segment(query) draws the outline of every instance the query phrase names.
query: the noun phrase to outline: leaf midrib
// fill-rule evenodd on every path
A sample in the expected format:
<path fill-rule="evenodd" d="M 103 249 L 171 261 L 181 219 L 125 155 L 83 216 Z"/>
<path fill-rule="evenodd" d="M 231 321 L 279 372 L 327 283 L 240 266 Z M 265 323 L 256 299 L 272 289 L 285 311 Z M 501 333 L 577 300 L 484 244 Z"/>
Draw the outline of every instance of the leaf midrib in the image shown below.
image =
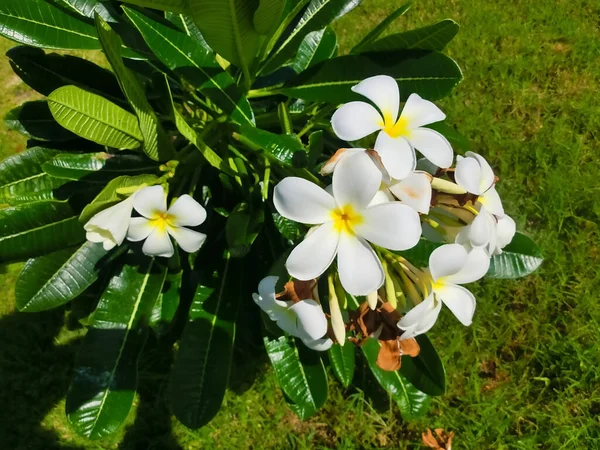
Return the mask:
<path fill-rule="evenodd" d="M 65 219 L 63 219 L 40 226 L 39 227 L 31 228 L 27 230 L 13 234 L 0 237 L 0 242 L 5 241 L 3 240 L 15 238 L 20 236 L 38 231 L 49 227 L 54 226 L 59 224 L 76 218 L 76 216 L 72 216 Z"/>
<path fill-rule="evenodd" d="M 61 31 L 90 39 L 97 42 L 97 38 L 95 36 L 81 33 L 71 29 L 68 29 L 45 23 L 19 16 L 15 16 L 4 12 L 0 12 L 0 16 L 2 16 L 31 23 L 42 26 L 52 29 L 60 30 Z"/>

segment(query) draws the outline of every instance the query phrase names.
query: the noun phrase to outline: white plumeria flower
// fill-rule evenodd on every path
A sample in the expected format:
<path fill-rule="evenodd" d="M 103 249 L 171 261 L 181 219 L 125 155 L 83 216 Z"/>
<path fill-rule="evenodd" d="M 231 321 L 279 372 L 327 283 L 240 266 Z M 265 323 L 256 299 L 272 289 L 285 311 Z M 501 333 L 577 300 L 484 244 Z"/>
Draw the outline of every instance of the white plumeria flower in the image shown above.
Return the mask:
<path fill-rule="evenodd" d="M 458 185 L 465 189 L 468 192 L 479 196 L 478 201 L 487 211 L 497 216 L 504 216 L 504 211 L 501 200 L 494 186 L 495 182 L 495 176 L 493 171 L 488 162 L 481 156 L 473 152 L 466 152 L 466 157 L 457 155 L 457 160 L 455 172 L 455 179 Z"/>
<path fill-rule="evenodd" d="M 451 145 L 441 134 L 423 126 L 444 120 L 446 116 L 437 106 L 415 94 L 410 95 L 399 118 L 400 96 L 398 86 L 394 78 L 384 75 L 369 77 L 353 87 L 353 91 L 366 97 L 376 105 L 379 111 L 369 103 L 356 101 L 342 105 L 334 114 L 331 119 L 333 130 L 339 138 L 348 141 L 355 141 L 378 131 L 375 148 L 390 176 L 396 179 L 406 178 L 416 167 L 415 148 L 438 167 L 447 168 L 452 164 L 453 152 Z"/>
<path fill-rule="evenodd" d="M 498 217 L 488 212 L 483 207 L 472 223 L 462 229 L 458 234 L 456 238 L 456 242 L 464 246 L 469 251 L 474 248 L 483 248 L 490 256 L 501 254 L 503 248 L 511 242 L 516 232 L 516 225 L 514 221 L 510 216 L 506 215 Z"/>
<path fill-rule="evenodd" d="M 295 303 L 291 301 L 276 300 L 276 284 L 278 280 L 278 276 L 268 276 L 259 283 L 258 294 L 253 293 L 253 300 L 284 332 L 301 339 L 306 346 L 316 351 L 327 351 L 333 343 L 331 339 L 325 337 L 328 327 L 326 318 L 320 305 L 314 299 L 308 299 Z"/>
<path fill-rule="evenodd" d="M 471 292 L 460 285 L 473 282 L 483 277 L 489 269 L 490 259 L 486 252 L 481 249 L 473 249 L 469 254 L 464 247 L 458 244 L 447 244 L 439 247 L 432 252 L 429 259 L 429 269 L 432 280 L 432 291 L 428 297 L 409 311 L 398 323 L 398 327 L 405 331 L 402 336 L 403 340 L 426 332 L 433 327 L 437 319 L 443 302 L 464 326 L 468 326 L 472 323 L 472 319 L 475 309 L 475 298 Z"/>
<path fill-rule="evenodd" d="M 133 201 L 134 209 L 143 216 L 131 218 L 127 239 L 135 242 L 145 240 L 142 249 L 144 254 L 151 256 L 171 257 L 174 253 L 174 248 L 170 238 L 171 235 L 183 250 L 189 253 L 195 252 L 203 245 L 207 235 L 185 228 L 197 226 L 203 223 L 207 215 L 205 210 L 200 204 L 187 194 L 180 197 L 167 210 L 166 195 L 163 187 L 159 185 L 144 188 L 137 193 Z"/>
<path fill-rule="evenodd" d="M 86 233 L 86 239 L 91 242 L 103 244 L 103 248 L 108 251 L 117 246 L 122 244 L 127 234 L 131 218 L 133 206 L 134 194 L 126 199 L 94 215 L 84 226 Z"/>
<path fill-rule="evenodd" d="M 369 156 L 364 152 L 357 153 L 341 160 L 333 175 L 332 194 L 304 179 L 293 177 L 284 178 L 275 188 L 274 203 L 279 213 L 290 220 L 311 225 L 319 225 L 291 252 L 285 264 L 290 275 L 299 280 L 309 280 L 319 277 L 331 264 L 336 256 L 341 283 L 346 291 L 353 295 L 367 295 L 376 290 L 383 284 L 385 276 L 382 265 L 377 255 L 368 242 L 393 250 L 405 250 L 417 245 L 421 234 L 421 226 L 418 214 L 411 208 L 398 202 L 392 202 L 369 206 L 380 186 L 381 173 L 369 160 Z"/>

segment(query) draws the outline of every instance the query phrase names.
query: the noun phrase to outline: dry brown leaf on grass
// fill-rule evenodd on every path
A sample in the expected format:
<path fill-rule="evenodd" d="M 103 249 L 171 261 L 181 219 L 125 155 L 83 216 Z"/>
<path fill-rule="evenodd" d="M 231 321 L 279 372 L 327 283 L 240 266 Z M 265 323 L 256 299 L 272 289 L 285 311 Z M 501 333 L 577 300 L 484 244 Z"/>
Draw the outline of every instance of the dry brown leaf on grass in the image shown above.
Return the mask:
<path fill-rule="evenodd" d="M 435 437 L 429 428 L 426 433 L 422 433 L 422 440 L 424 445 L 430 448 L 438 450 L 451 450 L 452 446 L 452 441 L 454 437 L 454 432 L 446 432 L 443 428 L 439 428 L 435 429 Z"/>

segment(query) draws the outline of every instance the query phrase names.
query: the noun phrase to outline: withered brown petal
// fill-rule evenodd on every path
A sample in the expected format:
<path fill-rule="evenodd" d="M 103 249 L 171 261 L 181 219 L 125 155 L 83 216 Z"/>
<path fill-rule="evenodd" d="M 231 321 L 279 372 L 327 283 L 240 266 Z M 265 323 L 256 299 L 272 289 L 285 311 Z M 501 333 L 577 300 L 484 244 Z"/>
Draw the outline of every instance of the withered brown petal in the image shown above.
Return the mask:
<path fill-rule="evenodd" d="M 386 371 L 395 371 L 401 368 L 400 352 L 400 348 L 397 340 L 390 340 L 388 341 L 380 341 L 381 346 L 379 351 L 377 360 L 376 362 L 377 366 Z"/>
<path fill-rule="evenodd" d="M 309 299 L 313 299 L 313 289 L 316 284 L 316 280 L 311 280 L 305 281 L 299 280 L 295 280 L 287 282 L 284 287 L 284 291 L 276 295 L 276 299 L 284 301 L 290 301 L 297 303 L 303 300 Z"/>
<path fill-rule="evenodd" d="M 427 429 L 427 432 L 423 433 L 422 434 L 422 441 L 425 446 L 438 450 L 443 450 L 443 449 L 439 444 L 437 440 L 433 435 L 431 429 Z"/>
<path fill-rule="evenodd" d="M 420 347 L 417 341 L 413 337 L 408 339 L 402 340 L 400 342 L 401 351 L 402 355 L 407 355 L 412 357 L 416 357 L 420 351 Z"/>

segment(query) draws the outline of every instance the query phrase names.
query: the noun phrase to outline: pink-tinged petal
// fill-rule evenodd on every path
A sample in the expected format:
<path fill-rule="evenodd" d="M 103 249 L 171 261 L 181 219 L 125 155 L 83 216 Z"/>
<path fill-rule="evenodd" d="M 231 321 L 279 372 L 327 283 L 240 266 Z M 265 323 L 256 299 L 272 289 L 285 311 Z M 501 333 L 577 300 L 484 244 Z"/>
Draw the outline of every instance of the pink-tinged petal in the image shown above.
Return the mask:
<path fill-rule="evenodd" d="M 313 183 L 302 178 L 294 177 L 287 177 L 275 186 L 273 199 L 275 207 L 282 216 L 294 221 L 307 224 L 321 224 L 331 219 L 331 215 L 336 206 L 333 197 L 320 187 Z"/>
<path fill-rule="evenodd" d="M 481 248 L 475 248 L 468 253 L 468 254 L 461 269 L 456 273 L 450 275 L 445 279 L 445 283 L 458 284 L 467 284 L 481 279 L 488 271 L 490 264 L 490 258 L 487 252 Z M 450 244 L 454 246 L 458 244 Z"/>
<path fill-rule="evenodd" d="M 380 132 L 375 143 L 375 150 L 379 155 L 383 165 L 391 177 L 398 180 L 403 179 L 410 175 L 415 170 L 416 164 L 416 156 L 414 150 L 408 141 L 403 137 L 393 138 L 384 132 Z"/>
<path fill-rule="evenodd" d="M 175 225 L 181 227 L 187 226 L 190 227 L 194 227 L 200 225 L 206 220 L 207 214 L 205 208 L 189 195 L 185 194 L 178 198 L 170 208 L 169 207 L 168 214 L 172 217 L 171 222 Z"/>
<path fill-rule="evenodd" d="M 379 112 L 372 106 L 366 102 L 355 101 L 343 105 L 332 115 L 331 123 L 335 134 L 341 139 L 349 142 L 364 138 L 374 132 L 383 128 L 383 120 Z"/>
<path fill-rule="evenodd" d="M 451 166 L 453 159 L 453 150 L 447 139 L 442 135 L 436 131 L 425 128 L 416 128 L 418 129 L 411 130 L 409 140 L 412 146 L 425 156 L 426 158 L 437 166 L 443 168 L 447 168 Z"/>
<path fill-rule="evenodd" d="M 504 216 L 504 211 L 501 199 L 494 186 L 482 195 L 479 197 L 478 201 L 482 204 L 486 211 L 497 216 Z"/>
<path fill-rule="evenodd" d="M 378 289 L 383 285 L 385 277 L 382 265 L 377 255 L 370 245 L 363 239 L 348 233 L 341 233 L 338 251 L 338 269 L 341 283 L 344 289 L 352 295 L 366 295 Z"/>
<path fill-rule="evenodd" d="M 302 342 L 309 348 L 316 351 L 327 351 L 332 346 L 333 342 L 330 338 L 324 338 L 322 339 L 312 340 L 306 339 L 302 339 Z"/>
<path fill-rule="evenodd" d="M 355 228 L 356 233 L 370 242 L 381 247 L 393 250 L 406 250 L 415 246 L 419 241 L 422 231 L 421 225 L 418 213 L 412 208 L 399 202 L 390 202 L 367 208 L 363 214 L 363 222 Z"/>
<path fill-rule="evenodd" d="M 364 96 L 373 102 L 379 109 L 382 115 L 387 118 L 393 123 L 397 121 L 400 105 L 400 94 L 397 82 L 394 78 L 386 75 L 378 75 L 366 79 L 352 87 L 352 91 Z"/>
<path fill-rule="evenodd" d="M 455 179 L 458 185 L 465 189 L 468 192 L 477 195 L 481 195 L 484 191 L 480 190 L 481 171 L 481 167 L 477 160 L 469 157 L 465 158 L 459 155 L 456 158 L 457 161 L 455 171 Z"/>
<path fill-rule="evenodd" d="M 136 211 L 146 218 L 151 218 L 158 213 L 163 213 L 167 211 L 166 195 L 164 189 L 161 185 L 156 185 L 143 188 L 136 193 L 133 201 L 133 205 Z"/>
<path fill-rule="evenodd" d="M 446 116 L 435 104 L 427 100 L 423 99 L 417 94 L 414 93 L 409 96 L 401 114 L 401 118 L 407 120 L 410 128 L 414 128 L 421 127 L 426 125 L 444 120 Z"/>
<path fill-rule="evenodd" d="M 390 186 L 389 190 L 400 200 L 404 203 L 410 206 L 420 213 L 424 214 L 428 214 L 430 209 L 432 194 L 431 177 L 427 172 L 416 171 L 404 179 Z"/>
<path fill-rule="evenodd" d="M 286 262 L 286 267 L 290 275 L 295 278 L 301 280 L 309 280 L 319 277 L 331 264 L 336 254 L 338 246 L 339 235 L 334 229 L 333 222 L 327 222 L 314 230 L 299 244 L 292 250 Z"/>
<path fill-rule="evenodd" d="M 298 328 L 304 332 L 305 336 L 312 340 L 320 339 L 327 333 L 327 320 L 320 305 L 311 299 L 306 299 L 292 305 L 290 308 L 298 317 Z"/>
<path fill-rule="evenodd" d="M 130 220 L 130 224 L 128 229 L 127 238 L 129 241 L 136 242 L 146 239 L 155 229 L 151 224 L 149 220 L 143 217 L 135 217 Z"/>
<path fill-rule="evenodd" d="M 459 272 L 465 265 L 467 258 L 467 252 L 460 244 L 446 244 L 435 249 L 431 254 L 429 258 L 429 268 L 434 282 L 441 278 L 453 275 Z"/>
<path fill-rule="evenodd" d="M 436 300 L 433 293 L 406 313 L 398 323 L 398 327 L 403 330 L 405 330 L 401 337 L 402 340 L 414 337 L 425 333 L 431 329 L 437 320 L 438 317 L 441 310 L 441 302 Z"/>
<path fill-rule="evenodd" d="M 333 176 L 332 184 L 335 201 L 338 207 L 344 207 L 347 205 L 352 205 L 356 211 L 362 211 L 372 200 L 379 189 L 382 180 L 382 176 L 381 172 L 366 152 L 359 152 L 342 159 L 338 164 Z"/>
<path fill-rule="evenodd" d="M 322 167 L 319 173 L 324 176 L 333 173 L 338 163 L 344 158 L 352 154 L 359 152 L 365 152 L 365 149 L 361 148 L 339 148 L 336 152 Z"/>
<path fill-rule="evenodd" d="M 495 181 L 495 176 L 493 171 L 487 160 L 480 155 L 476 153 L 470 151 L 465 153 L 466 157 L 470 157 L 476 159 L 480 167 L 480 175 L 479 188 L 482 193 L 491 188 Z"/>
<path fill-rule="evenodd" d="M 146 239 L 142 247 L 142 251 L 145 255 L 161 257 L 171 257 L 174 253 L 174 248 L 169 235 L 166 230 L 164 231 L 155 227 L 151 234 Z"/>
<path fill-rule="evenodd" d="M 446 285 L 437 290 L 436 289 L 436 294 L 441 300 L 451 311 L 462 324 L 466 326 L 471 325 L 476 306 L 476 302 L 475 298 L 471 292 L 462 286 L 450 285 Z"/>
<path fill-rule="evenodd" d="M 168 227 L 168 232 L 176 241 L 178 243 L 179 247 L 188 253 L 192 253 L 197 252 L 206 240 L 206 235 L 202 233 L 182 227 Z"/>

